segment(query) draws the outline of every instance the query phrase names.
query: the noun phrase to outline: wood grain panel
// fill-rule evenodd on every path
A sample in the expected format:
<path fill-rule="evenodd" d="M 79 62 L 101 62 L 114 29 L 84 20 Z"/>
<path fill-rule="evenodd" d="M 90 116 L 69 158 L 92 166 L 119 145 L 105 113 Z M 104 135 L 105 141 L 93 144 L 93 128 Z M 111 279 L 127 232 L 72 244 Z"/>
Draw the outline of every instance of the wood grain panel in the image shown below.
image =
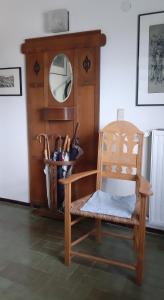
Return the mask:
<path fill-rule="evenodd" d="M 42 158 L 40 161 L 38 158 L 32 157 L 30 159 L 30 175 L 31 173 L 30 180 L 30 193 L 31 205 L 35 207 L 47 207 L 46 186 L 45 183 L 45 175 L 43 171 L 44 169 L 44 164 Z"/>

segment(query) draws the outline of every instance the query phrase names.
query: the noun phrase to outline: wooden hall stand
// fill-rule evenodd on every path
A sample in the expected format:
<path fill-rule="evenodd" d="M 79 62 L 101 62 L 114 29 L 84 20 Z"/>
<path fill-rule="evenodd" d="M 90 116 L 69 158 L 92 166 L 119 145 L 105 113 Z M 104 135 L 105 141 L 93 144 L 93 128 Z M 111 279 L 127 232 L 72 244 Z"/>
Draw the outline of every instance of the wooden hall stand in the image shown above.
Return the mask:
<path fill-rule="evenodd" d="M 80 172 L 86 169 L 90 170 L 96 167 L 97 155 L 96 151 L 98 142 L 99 116 L 99 99 L 100 77 L 100 47 L 105 45 L 106 41 L 105 35 L 99 30 L 90 31 L 53 36 L 26 39 L 21 48 L 22 52 L 26 55 L 27 100 L 28 118 L 29 163 L 30 175 L 30 202 L 32 207 L 38 208 L 41 215 L 52 215 L 55 210 L 54 204 L 51 209 L 48 209 L 46 191 L 45 176 L 43 171 L 44 167 L 43 154 L 43 145 L 36 142 L 36 136 L 42 132 L 55 137 L 59 135 L 64 137 L 67 133 L 71 138 L 78 122 L 80 125 L 78 134 L 84 153 L 77 162 L 74 168 L 74 172 Z M 62 102 L 58 102 L 53 96 L 50 88 L 49 79 L 49 73 L 53 58 L 62 53 L 68 58 L 72 68 L 73 81 L 71 91 L 66 101 Z M 84 195 L 84 189 L 80 182 L 74 185 L 73 194 L 76 198 Z M 86 179 L 86 185 L 85 192 L 90 193 L 95 189 L 95 179 Z M 54 151 L 52 144 L 50 151 Z"/>

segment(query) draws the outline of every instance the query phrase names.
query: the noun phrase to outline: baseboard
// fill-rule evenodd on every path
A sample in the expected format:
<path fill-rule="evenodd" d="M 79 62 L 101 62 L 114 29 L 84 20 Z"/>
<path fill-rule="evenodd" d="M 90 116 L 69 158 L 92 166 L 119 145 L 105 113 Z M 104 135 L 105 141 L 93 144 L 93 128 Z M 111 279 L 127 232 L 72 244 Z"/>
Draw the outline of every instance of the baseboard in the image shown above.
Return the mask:
<path fill-rule="evenodd" d="M 155 228 L 147 227 L 146 228 L 146 232 L 149 233 L 160 234 L 164 235 L 164 230 Z"/>
<path fill-rule="evenodd" d="M 146 233 L 158 234 L 163 235 L 164 235 L 164 230 L 155 228 L 147 227 L 146 225 Z M 104 223 L 108 224 L 109 225 L 111 224 L 115 226 L 119 226 L 124 227 L 131 228 L 131 225 L 126 224 L 114 223 L 110 222 L 112 223 L 104 221 Z"/>
<path fill-rule="evenodd" d="M 19 200 L 15 200 L 4 198 L 0 198 L 0 201 L 4 202 L 9 203 L 17 204 L 25 206 L 30 206 L 30 203 L 18 201 Z"/>

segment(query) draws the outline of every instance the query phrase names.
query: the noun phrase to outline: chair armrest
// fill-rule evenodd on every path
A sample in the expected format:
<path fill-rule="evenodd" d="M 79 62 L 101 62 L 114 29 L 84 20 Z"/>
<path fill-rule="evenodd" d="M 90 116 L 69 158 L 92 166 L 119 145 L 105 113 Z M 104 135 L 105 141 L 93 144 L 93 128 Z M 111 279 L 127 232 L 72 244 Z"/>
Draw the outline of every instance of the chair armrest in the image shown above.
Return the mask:
<path fill-rule="evenodd" d="M 139 184 L 139 193 L 145 196 L 149 196 L 153 194 L 151 189 L 151 185 L 148 180 L 147 180 L 142 176 L 137 176 L 137 180 Z"/>
<path fill-rule="evenodd" d="M 68 184 L 69 184 L 85 177 L 90 176 L 94 174 L 97 174 L 98 172 L 98 170 L 90 170 L 92 171 L 87 171 L 74 174 L 73 174 L 66 178 L 59 179 L 59 182 L 65 185 Z"/>

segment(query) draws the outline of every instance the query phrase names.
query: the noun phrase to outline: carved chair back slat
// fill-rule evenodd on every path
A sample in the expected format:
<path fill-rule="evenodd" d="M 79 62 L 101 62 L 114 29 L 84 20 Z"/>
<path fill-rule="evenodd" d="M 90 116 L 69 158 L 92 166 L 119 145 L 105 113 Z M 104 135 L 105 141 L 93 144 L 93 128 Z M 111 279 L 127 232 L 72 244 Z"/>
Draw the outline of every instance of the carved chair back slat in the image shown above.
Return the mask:
<path fill-rule="evenodd" d="M 116 178 L 121 179 L 132 180 L 136 180 L 136 175 L 140 175 L 141 173 L 142 150 L 143 140 L 143 133 L 139 129 L 129 122 L 125 121 L 117 121 L 112 123 L 111 123 L 104 128 L 100 131 L 99 140 L 98 163 L 98 167 L 100 171 L 99 176 L 102 177 Z M 100 179 L 97 180 L 100 182 Z"/>

